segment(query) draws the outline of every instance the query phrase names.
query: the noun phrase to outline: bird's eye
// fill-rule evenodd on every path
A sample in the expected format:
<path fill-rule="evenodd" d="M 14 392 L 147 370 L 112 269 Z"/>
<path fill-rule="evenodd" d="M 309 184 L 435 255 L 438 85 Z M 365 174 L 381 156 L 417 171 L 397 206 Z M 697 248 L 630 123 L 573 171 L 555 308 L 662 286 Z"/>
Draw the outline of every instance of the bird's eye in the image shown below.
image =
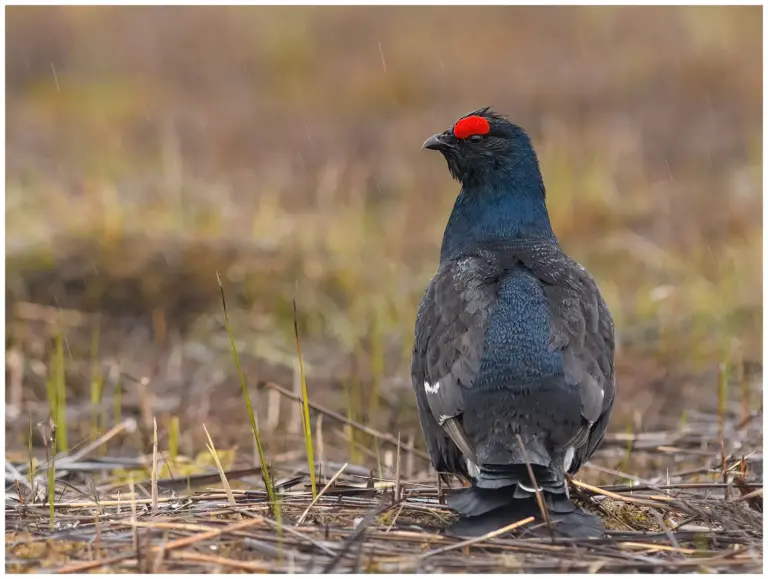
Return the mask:
<path fill-rule="evenodd" d="M 482 141 L 483 139 L 483 135 L 477 134 L 470 136 L 469 139 L 472 143 L 478 143 Z"/>

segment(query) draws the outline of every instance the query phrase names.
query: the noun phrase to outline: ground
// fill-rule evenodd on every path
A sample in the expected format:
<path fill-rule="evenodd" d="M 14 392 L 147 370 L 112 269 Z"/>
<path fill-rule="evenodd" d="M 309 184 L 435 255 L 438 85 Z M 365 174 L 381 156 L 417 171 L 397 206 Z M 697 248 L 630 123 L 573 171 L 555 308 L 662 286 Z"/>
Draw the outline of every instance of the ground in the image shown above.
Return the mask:
<path fill-rule="evenodd" d="M 8 571 L 68 569 L 233 571 L 323 569 L 494 571 L 515 569 L 753 571 L 762 566 L 762 260 L 761 9 L 757 7 L 487 8 L 47 8 L 15 7 L 7 10 L 6 313 L 6 563 Z M 440 156 L 419 150 L 424 138 L 449 126 L 460 114 L 490 104 L 529 131 L 539 154 L 554 228 L 565 249 L 594 274 L 616 321 L 618 398 L 606 442 L 579 475 L 585 508 L 597 509 L 612 534 L 599 544 L 552 543 L 547 539 L 497 537 L 469 547 L 436 534 L 451 513 L 439 504 L 435 478 L 425 459 L 408 373 L 415 307 L 436 263 L 441 234 L 457 191 Z M 270 509 L 222 306 L 218 274 L 226 296 L 230 329 L 282 507 Z M 315 463 L 321 465 L 316 491 L 349 464 L 298 525 L 312 499 L 300 400 L 302 386 L 294 328 L 300 335 Z M 49 511 L 47 476 L 55 472 L 54 518 Z M 355 521 L 380 505 L 388 510 L 354 528 Z M 58 454 L 50 469 L 52 425 Z M 214 455 L 233 494 L 225 493 Z"/>

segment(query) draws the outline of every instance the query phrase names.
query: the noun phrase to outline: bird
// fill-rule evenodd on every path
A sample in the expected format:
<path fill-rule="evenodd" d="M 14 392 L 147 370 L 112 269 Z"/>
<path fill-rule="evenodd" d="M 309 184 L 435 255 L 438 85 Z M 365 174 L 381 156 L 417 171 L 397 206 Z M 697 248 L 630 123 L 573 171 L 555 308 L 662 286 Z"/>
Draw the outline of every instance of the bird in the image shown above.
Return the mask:
<path fill-rule="evenodd" d="M 564 252 L 553 230 L 546 203 L 546 192 L 538 158 L 527 132 L 487 106 L 462 116 L 447 130 L 426 139 L 422 148 L 441 152 L 451 175 L 461 186 L 443 234 L 437 270 L 424 291 L 417 310 L 411 363 L 412 385 L 416 395 L 419 419 L 431 462 L 439 474 L 462 478 L 466 485 L 450 496 L 446 504 L 460 515 L 448 532 L 460 536 L 478 536 L 532 515 L 536 520 L 532 528 L 566 537 L 597 537 L 605 532 L 599 517 L 586 513 L 571 501 L 566 476 L 575 474 L 601 444 L 609 422 L 615 395 L 613 319 L 592 274 Z"/>

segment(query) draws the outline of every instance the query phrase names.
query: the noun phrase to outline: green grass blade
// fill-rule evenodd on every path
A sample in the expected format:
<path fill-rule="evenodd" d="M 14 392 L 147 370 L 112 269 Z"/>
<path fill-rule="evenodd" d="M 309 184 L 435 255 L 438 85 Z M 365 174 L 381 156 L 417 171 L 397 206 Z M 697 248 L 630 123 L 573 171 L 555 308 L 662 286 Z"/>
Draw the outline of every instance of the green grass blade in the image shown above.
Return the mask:
<path fill-rule="evenodd" d="M 224 289 L 218 272 L 216 276 L 220 291 L 224 315 L 225 327 L 228 335 L 237 373 L 240 381 L 252 430 L 257 448 L 262 470 L 262 474 L 270 501 L 272 505 L 273 513 L 277 520 L 281 520 L 279 504 L 276 499 L 276 494 L 271 479 L 268 466 L 261 441 L 257 421 L 252 407 L 233 334 L 228 314 Z"/>
<path fill-rule="evenodd" d="M 56 450 L 58 434 L 58 430 L 56 427 L 55 422 L 51 421 L 51 437 L 50 441 L 51 453 L 51 457 L 49 462 L 48 475 L 48 494 L 50 526 L 50 530 L 53 531 L 55 527 L 55 470 Z"/>
<path fill-rule="evenodd" d="M 99 435 L 102 422 L 98 408 L 100 404 L 103 392 L 103 384 L 104 382 L 98 359 L 99 345 L 100 324 L 97 322 L 93 330 L 91 348 L 91 373 L 90 396 L 91 405 L 90 420 L 90 439 L 96 439 Z"/>
<path fill-rule="evenodd" d="M 347 403 L 346 408 L 346 416 L 349 421 L 357 421 L 353 405 L 352 389 L 349 377 L 343 380 L 343 386 Z M 358 464 L 361 462 L 358 458 L 358 450 L 355 443 L 357 430 L 346 424 L 344 428 L 348 435 L 350 461 L 354 464 Z"/>
<path fill-rule="evenodd" d="M 56 436 L 58 450 L 64 452 L 68 450 L 67 429 L 66 392 L 66 381 L 64 361 L 63 335 L 59 329 L 55 339 L 55 347 L 54 382 L 56 394 L 55 402 L 56 406 L 56 410 L 55 419 L 57 431 Z"/>
<path fill-rule="evenodd" d="M 33 455 L 33 427 L 32 414 L 30 409 L 29 414 L 29 422 L 28 445 L 29 468 L 28 475 L 31 488 L 34 488 L 34 479 L 36 474 L 35 469 L 35 463 Z"/>
<path fill-rule="evenodd" d="M 58 414 L 57 407 L 58 409 L 57 398 L 58 394 L 56 388 L 55 373 L 56 357 L 55 352 L 51 352 L 46 379 L 46 394 L 48 398 L 50 415 L 54 422 L 56 421 Z"/>
<path fill-rule="evenodd" d="M 298 327 L 296 303 L 295 298 L 293 301 L 293 319 L 300 373 L 302 392 L 302 402 L 303 408 L 302 419 L 304 436 L 307 455 L 308 466 L 310 477 L 313 500 L 317 495 L 316 475 L 315 468 L 313 446 L 308 403 L 308 394 L 302 357 Z"/>

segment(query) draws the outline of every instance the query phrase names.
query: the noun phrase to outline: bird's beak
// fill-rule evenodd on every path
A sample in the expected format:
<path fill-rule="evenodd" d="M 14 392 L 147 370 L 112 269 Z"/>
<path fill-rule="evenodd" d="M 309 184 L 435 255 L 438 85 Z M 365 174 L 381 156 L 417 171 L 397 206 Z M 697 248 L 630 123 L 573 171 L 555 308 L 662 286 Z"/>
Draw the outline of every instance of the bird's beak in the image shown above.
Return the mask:
<path fill-rule="evenodd" d="M 440 150 L 444 150 L 452 147 L 452 145 L 446 141 L 446 136 L 443 132 L 432 136 L 427 139 L 423 144 L 422 149 Z"/>

